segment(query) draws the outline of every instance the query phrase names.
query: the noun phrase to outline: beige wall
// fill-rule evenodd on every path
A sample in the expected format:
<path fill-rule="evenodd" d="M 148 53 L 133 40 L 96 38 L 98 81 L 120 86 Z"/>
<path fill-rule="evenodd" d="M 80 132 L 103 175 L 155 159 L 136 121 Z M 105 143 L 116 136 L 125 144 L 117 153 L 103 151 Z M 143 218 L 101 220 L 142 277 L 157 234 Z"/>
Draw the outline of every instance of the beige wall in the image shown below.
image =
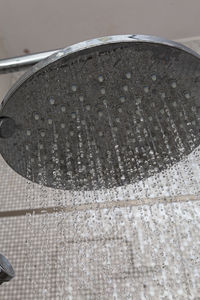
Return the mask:
<path fill-rule="evenodd" d="M 11 0 L 0 0 L 0 35 L 4 40 L 8 55 L 13 56 L 22 54 L 24 49 L 27 48 L 32 52 L 53 49 L 62 47 L 91 38 L 116 34 L 147 34 L 156 35 L 171 39 L 175 39 L 194 36 L 199 36 L 200 20 L 199 16 L 200 4 L 200 0 L 100 0 L 102 1 L 94 0 L 57 0 L 36 0 L 32 1 L 28 0 L 18 0 L 16 3 Z"/>

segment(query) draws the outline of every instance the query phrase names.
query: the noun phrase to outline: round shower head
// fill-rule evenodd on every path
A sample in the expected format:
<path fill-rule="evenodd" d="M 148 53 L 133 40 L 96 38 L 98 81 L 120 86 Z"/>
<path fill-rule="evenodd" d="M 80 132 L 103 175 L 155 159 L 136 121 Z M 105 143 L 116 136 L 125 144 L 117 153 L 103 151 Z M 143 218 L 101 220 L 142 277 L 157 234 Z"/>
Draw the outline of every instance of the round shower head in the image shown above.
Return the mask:
<path fill-rule="evenodd" d="M 37 64 L 21 77 L 4 99 L 0 113 L 1 121 L 4 126 L 0 133 L 4 132 L 0 139 L 0 151 L 4 159 L 16 172 L 33 181 L 50 187 L 74 190 L 91 190 L 103 188 L 109 188 L 129 184 L 148 177 L 167 168 L 180 160 L 200 144 L 199 126 L 200 92 L 200 60 L 198 55 L 191 50 L 181 45 L 158 38 L 147 36 L 116 36 L 97 39 L 81 43 L 62 50 Z M 6 123 L 9 128 L 9 135 L 6 134 Z"/>

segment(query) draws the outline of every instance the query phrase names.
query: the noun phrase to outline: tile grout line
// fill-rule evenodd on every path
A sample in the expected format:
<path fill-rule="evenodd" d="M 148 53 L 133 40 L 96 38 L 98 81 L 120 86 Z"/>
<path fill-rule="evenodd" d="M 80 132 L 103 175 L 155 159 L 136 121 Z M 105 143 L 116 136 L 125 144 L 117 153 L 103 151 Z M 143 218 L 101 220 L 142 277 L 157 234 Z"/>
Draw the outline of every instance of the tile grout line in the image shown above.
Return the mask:
<path fill-rule="evenodd" d="M 148 198 L 128 200 L 116 201 L 105 202 L 93 203 L 88 203 L 77 205 L 62 206 L 48 207 L 28 209 L 5 211 L 0 212 L 0 218 L 24 216 L 28 214 L 38 215 L 47 213 L 50 214 L 59 212 L 63 212 L 82 211 L 99 209 L 103 209 L 117 207 L 124 207 L 135 206 L 148 205 L 150 206 L 156 204 L 161 204 L 177 203 L 195 201 L 200 201 L 200 195 L 183 195 L 167 197 L 162 197 Z"/>

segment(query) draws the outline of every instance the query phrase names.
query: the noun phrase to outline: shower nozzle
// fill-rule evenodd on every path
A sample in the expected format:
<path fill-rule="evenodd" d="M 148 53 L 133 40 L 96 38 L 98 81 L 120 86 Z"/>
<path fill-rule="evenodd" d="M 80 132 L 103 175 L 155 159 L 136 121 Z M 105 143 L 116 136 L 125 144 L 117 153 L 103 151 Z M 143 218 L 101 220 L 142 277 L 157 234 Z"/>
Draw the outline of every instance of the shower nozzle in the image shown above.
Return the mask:
<path fill-rule="evenodd" d="M 16 128 L 15 123 L 16 122 L 12 119 L 8 117 L 0 117 L 0 138 L 7 138 L 11 137 L 14 133 Z"/>

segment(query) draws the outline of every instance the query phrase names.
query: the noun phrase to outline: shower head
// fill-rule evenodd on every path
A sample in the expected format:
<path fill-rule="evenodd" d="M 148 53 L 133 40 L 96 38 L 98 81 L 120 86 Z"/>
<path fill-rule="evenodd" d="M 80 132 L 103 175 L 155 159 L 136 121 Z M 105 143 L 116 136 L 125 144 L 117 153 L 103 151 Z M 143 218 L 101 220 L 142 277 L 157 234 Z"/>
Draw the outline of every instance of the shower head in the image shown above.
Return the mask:
<path fill-rule="evenodd" d="M 15 275 L 15 273 L 11 265 L 7 259 L 8 258 L 4 257 L 1 253 L 0 256 L 0 285 L 5 282 L 10 281 Z"/>
<path fill-rule="evenodd" d="M 7 163 L 18 173 L 32 181 L 49 187 L 72 190 L 92 190 L 120 186 L 133 183 L 146 178 L 159 172 L 174 164 L 193 151 L 200 143 L 199 127 L 200 91 L 200 56 L 182 45 L 159 38 L 148 36 L 128 35 L 107 37 L 83 42 L 59 51 L 35 65 L 26 72 L 10 90 L 3 101 L 0 111 L 0 152 Z"/>

